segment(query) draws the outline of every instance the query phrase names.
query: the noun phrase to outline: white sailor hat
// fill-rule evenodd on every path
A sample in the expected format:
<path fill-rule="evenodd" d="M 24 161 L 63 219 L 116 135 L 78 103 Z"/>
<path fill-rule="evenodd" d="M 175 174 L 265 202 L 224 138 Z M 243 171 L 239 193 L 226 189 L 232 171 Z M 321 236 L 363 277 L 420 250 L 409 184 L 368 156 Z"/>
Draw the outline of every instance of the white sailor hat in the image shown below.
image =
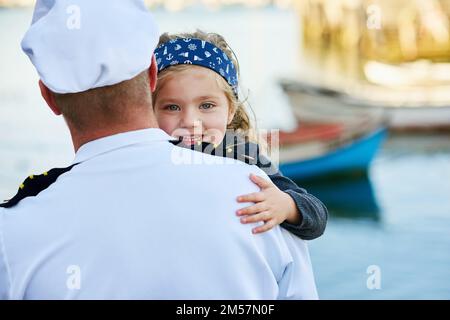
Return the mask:
<path fill-rule="evenodd" d="M 31 26 L 26 33 L 21 43 L 23 51 L 27 54 L 37 71 L 43 83 L 52 91 L 58 93 L 74 93 L 118 83 L 132 78 L 150 66 L 153 52 L 158 42 L 159 31 L 153 17 L 147 9 L 143 0 L 37 0 Z"/>

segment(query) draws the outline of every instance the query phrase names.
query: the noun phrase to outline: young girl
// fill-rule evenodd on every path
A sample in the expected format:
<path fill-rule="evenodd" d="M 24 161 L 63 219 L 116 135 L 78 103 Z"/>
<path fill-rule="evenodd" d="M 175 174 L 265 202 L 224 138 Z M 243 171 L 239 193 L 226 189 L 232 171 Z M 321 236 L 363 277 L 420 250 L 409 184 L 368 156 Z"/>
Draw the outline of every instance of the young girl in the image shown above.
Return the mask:
<path fill-rule="evenodd" d="M 178 145 L 217 155 L 238 159 L 247 163 L 257 165 L 267 173 L 271 181 L 253 175 L 249 178 L 261 188 L 260 192 L 237 197 L 237 202 L 254 202 L 255 204 L 240 210 L 236 213 L 240 218 L 242 223 L 251 223 L 264 220 L 263 225 L 253 229 L 253 233 L 265 232 L 278 224 L 304 240 L 308 240 L 316 238 L 323 234 L 326 225 L 328 213 L 326 207 L 316 198 L 277 171 L 262 153 L 258 144 L 248 115 L 238 90 L 239 69 L 237 59 L 223 37 L 217 34 L 198 32 L 170 35 L 166 33 L 161 36 L 155 54 L 158 66 L 158 82 L 153 98 L 154 111 L 160 128 L 172 136 L 179 138 Z"/>

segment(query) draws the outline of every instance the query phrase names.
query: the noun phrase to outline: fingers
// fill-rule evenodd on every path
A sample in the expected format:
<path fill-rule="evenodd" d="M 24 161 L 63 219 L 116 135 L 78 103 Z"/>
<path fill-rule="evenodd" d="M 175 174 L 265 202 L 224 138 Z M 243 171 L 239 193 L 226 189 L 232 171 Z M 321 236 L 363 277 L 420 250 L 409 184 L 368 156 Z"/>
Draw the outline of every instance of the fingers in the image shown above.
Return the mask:
<path fill-rule="evenodd" d="M 239 196 L 237 199 L 238 202 L 260 202 L 265 200 L 266 199 L 266 195 L 262 192 L 255 192 L 257 193 L 253 193 L 245 195 Z M 273 187 L 273 183 L 270 181 L 258 176 L 251 174 L 250 177 L 251 180 L 262 189 L 266 189 L 270 187 Z"/>
<path fill-rule="evenodd" d="M 255 183 L 257 185 L 262 189 L 264 189 L 272 186 L 272 182 L 254 174 L 251 174 L 250 177 L 251 181 Z"/>
<path fill-rule="evenodd" d="M 248 216 L 243 217 L 240 219 L 242 223 L 252 223 L 260 221 L 265 221 L 271 219 L 272 217 L 269 211 L 268 211 L 259 210 L 255 212 L 259 212 L 259 213 Z M 249 209 L 251 208 L 250 206 Z"/>
<path fill-rule="evenodd" d="M 267 231 L 271 229 L 277 225 L 277 223 L 275 219 L 271 219 L 263 225 L 259 227 L 252 229 L 252 233 L 255 234 L 262 233 Z"/>
<path fill-rule="evenodd" d="M 239 209 L 236 213 L 238 216 L 254 214 L 260 213 L 267 210 L 267 206 L 263 203 L 261 202 L 254 205 L 241 209 Z"/>
<path fill-rule="evenodd" d="M 257 193 L 253 193 L 245 195 L 239 196 L 237 199 L 238 202 L 260 202 L 265 200 L 265 197 L 263 193 L 261 192 L 255 192 Z"/>
<path fill-rule="evenodd" d="M 270 211 L 262 211 L 262 212 L 248 216 L 243 217 L 240 219 L 241 223 L 247 224 L 248 223 L 254 223 L 256 222 L 265 221 L 265 224 L 256 228 L 252 229 L 252 233 L 255 234 L 262 233 L 267 231 L 271 229 L 278 224 L 276 220 L 273 216 Z M 253 210 L 253 207 L 255 207 L 259 205 L 255 205 L 250 207 L 246 208 L 247 209 Z"/>

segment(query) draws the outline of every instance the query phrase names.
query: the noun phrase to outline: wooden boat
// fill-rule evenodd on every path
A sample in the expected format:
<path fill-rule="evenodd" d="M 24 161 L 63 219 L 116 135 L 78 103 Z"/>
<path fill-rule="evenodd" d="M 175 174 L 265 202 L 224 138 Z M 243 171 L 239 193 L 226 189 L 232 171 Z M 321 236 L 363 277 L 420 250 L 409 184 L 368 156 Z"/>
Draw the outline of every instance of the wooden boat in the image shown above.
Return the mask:
<path fill-rule="evenodd" d="M 388 131 L 383 126 L 373 131 L 371 131 L 364 135 L 339 145 L 313 157 L 307 158 L 296 156 L 302 154 L 301 150 L 306 147 L 301 145 L 282 145 L 280 152 L 280 169 L 283 174 L 293 179 L 303 179 L 335 174 L 348 174 L 356 172 L 366 172 L 386 137 Z"/>
<path fill-rule="evenodd" d="M 373 127 L 367 126 L 364 131 L 346 127 L 344 123 L 301 123 L 295 132 L 280 132 L 279 139 L 279 153 L 280 169 L 283 174 L 293 179 L 308 179 L 328 175 L 347 174 L 357 172 L 366 172 L 387 135 L 387 129 L 381 125 Z"/>
<path fill-rule="evenodd" d="M 296 117 L 306 121 L 319 119 L 323 121 L 328 121 L 341 117 L 346 117 L 352 113 L 356 116 L 362 114 L 372 115 L 377 118 L 381 116 L 385 117 L 386 125 L 393 131 L 450 131 L 450 85 L 445 91 L 443 87 L 419 88 L 405 88 L 397 90 L 376 85 L 354 85 L 351 91 L 346 91 L 324 85 L 314 84 L 299 80 L 283 79 L 279 82 L 289 100 Z"/>
<path fill-rule="evenodd" d="M 354 106 L 344 108 L 336 107 L 336 103 L 340 103 L 340 93 L 332 90 L 318 91 L 314 88 L 304 86 L 304 91 L 294 90 L 289 96 L 294 113 L 299 121 L 296 130 L 290 132 L 280 131 L 279 136 L 279 157 L 280 169 L 285 175 L 294 179 L 316 178 L 320 176 L 338 174 L 346 174 L 357 171 L 366 172 L 374 158 L 387 136 L 387 119 L 383 108 L 365 108 Z"/>

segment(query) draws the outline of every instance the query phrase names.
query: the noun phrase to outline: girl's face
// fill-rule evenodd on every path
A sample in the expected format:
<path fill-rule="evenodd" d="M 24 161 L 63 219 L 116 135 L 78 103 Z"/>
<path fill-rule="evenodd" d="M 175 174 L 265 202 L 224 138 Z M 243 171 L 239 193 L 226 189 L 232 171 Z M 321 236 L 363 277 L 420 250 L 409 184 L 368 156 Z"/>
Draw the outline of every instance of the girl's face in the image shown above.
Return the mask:
<path fill-rule="evenodd" d="M 169 75 L 160 83 L 157 83 L 158 94 L 154 102 L 154 111 L 160 128 L 170 135 L 177 137 L 183 137 L 183 143 L 189 146 L 195 143 L 203 141 L 218 144 L 223 140 L 228 125 L 231 121 L 234 114 L 231 112 L 229 102 L 224 91 L 219 86 L 215 72 L 206 68 L 197 66 L 190 66 L 188 69 Z"/>

